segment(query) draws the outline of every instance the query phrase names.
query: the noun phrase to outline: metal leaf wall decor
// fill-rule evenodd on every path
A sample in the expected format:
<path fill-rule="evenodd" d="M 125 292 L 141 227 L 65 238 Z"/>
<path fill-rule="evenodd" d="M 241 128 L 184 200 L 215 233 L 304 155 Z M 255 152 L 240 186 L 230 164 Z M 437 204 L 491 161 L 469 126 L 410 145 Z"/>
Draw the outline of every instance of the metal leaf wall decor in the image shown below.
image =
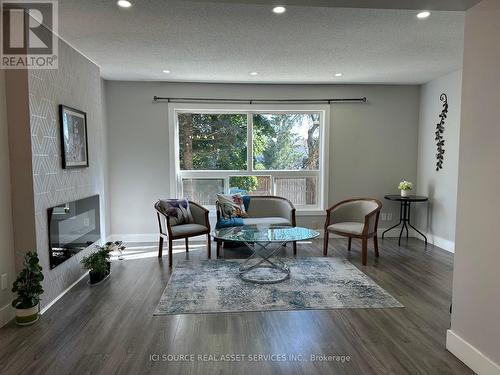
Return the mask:
<path fill-rule="evenodd" d="M 445 141 L 443 136 L 445 128 L 445 122 L 447 118 L 448 108 L 448 101 L 447 96 L 444 92 L 440 97 L 441 102 L 443 102 L 443 109 L 440 115 L 439 114 L 440 122 L 436 126 L 435 139 L 437 146 L 437 152 L 436 156 L 437 160 L 436 165 L 436 172 L 443 168 L 445 149 L 444 150 Z"/>

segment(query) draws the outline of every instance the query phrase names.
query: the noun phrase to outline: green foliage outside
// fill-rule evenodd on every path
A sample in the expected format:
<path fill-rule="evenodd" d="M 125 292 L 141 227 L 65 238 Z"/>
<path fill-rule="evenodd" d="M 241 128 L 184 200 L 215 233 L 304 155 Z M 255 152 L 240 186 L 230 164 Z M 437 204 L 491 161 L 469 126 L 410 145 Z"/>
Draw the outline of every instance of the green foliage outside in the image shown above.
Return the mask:
<path fill-rule="evenodd" d="M 182 170 L 247 170 L 247 116 L 243 114 L 197 114 L 181 113 L 179 116 L 179 134 L 180 166 Z"/>
<path fill-rule="evenodd" d="M 179 136 L 180 166 L 182 170 L 247 170 L 247 114 L 203 114 L 181 113 L 179 117 Z M 288 170 L 319 169 L 319 114 L 253 114 L 253 161 L 255 170 Z M 257 178 L 253 176 L 230 177 L 230 185 L 249 192 L 255 191 L 258 186 Z M 307 133 L 302 128 L 308 126 Z M 301 134 L 298 133 L 298 128 L 302 130 Z"/>
<path fill-rule="evenodd" d="M 251 192 L 256 190 L 258 186 L 258 181 L 256 177 L 254 176 L 232 176 L 234 177 L 230 177 L 229 182 L 231 187 L 236 187 L 239 189 L 244 190 L 248 192 Z"/>

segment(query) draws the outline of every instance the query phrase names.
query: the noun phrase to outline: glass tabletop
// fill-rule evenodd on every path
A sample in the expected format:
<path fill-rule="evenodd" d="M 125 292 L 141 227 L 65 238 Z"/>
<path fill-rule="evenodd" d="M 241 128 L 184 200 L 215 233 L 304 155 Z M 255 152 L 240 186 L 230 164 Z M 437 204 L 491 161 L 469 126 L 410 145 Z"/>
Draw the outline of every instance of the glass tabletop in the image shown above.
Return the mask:
<path fill-rule="evenodd" d="M 298 227 L 283 227 L 263 225 L 250 225 L 246 226 L 240 226 L 216 229 L 212 234 L 215 239 L 227 241 L 238 242 L 288 242 L 301 241 L 315 238 L 319 236 L 318 232 L 306 228 Z"/>

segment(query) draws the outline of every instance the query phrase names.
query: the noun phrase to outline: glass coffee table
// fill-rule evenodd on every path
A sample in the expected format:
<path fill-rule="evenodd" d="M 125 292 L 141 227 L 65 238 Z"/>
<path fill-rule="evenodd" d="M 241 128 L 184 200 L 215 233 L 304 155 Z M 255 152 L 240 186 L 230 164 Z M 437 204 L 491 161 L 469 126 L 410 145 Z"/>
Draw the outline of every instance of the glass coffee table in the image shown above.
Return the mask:
<path fill-rule="evenodd" d="M 290 242 L 309 240 L 319 236 L 318 232 L 306 228 L 298 227 L 284 227 L 260 225 L 249 225 L 217 229 L 211 234 L 216 241 L 223 241 L 240 243 L 244 244 L 252 251 L 252 255 L 246 259 L 239 269 L 239 275 L 244 281 L 261 284 L 269 284 L 281 282 L 290 277 L 290 269 L 276 254 Z"/>

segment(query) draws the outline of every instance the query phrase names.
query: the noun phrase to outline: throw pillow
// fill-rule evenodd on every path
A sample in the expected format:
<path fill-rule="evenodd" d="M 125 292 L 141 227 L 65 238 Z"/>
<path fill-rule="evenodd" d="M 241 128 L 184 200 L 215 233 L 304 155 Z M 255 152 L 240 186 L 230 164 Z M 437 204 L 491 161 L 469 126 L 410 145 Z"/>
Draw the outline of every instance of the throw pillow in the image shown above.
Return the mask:
<path fill-rule="evenodd" d="M 223 219 L 240 218 L 246 218 L 249 216 L 246 212 L 244 202 L 242 196 L 239 194 L 227 195 L 217 194 L 221 215 Z"/>
<path fill-rule="evenodd" d="M 165 215 L 169 216 L 169 221 L 171 226 L 194 223 L 194 219 L 190 210 L 188 198 L 183 198 L 181 199 L 172 199 L 160 200 L 160 206 L 161 210 Z"/>

